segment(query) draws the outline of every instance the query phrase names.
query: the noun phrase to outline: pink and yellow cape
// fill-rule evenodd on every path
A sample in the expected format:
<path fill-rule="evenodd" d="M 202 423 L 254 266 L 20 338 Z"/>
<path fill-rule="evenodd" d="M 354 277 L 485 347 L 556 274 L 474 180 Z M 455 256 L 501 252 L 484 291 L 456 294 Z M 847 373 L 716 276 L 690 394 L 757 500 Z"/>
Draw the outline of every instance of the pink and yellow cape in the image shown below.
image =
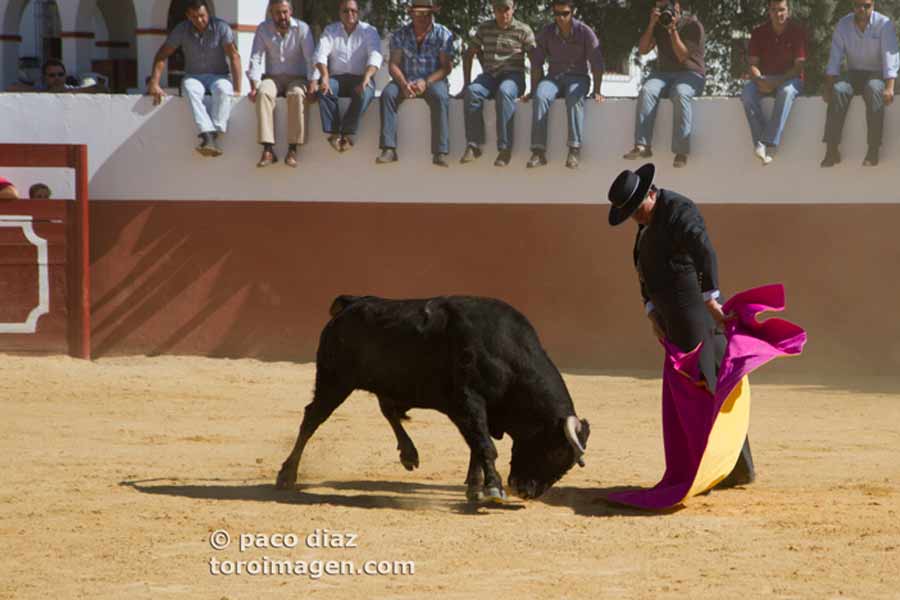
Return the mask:
<path fill-rule="evenodd" d="M 663 372 L 662 411 L 666 468 L 663 479 L 652 488 L 615 493 L 608 496 L 609 501 L 649 510 L 662 510 L 684 503 L 688 498 L 711 489 L 728 475 L 735 466 L 748 430 L 750 406 L 750 388 L 747 376 L 758 367 L 779 356 L 800 354 L 807 338 L 806 332 L 797 325 L 779 318 L 757 321 L 757 315 L 765 311 L 780 311 L 784 309 L 784 288 L 780 283 L 744 291 L 732 297 L 723 307 L 725 314 L 734 313 L 735 318 L 726 323 L 727 347 L 720 366 L 715 395 L 709 392 L 699 373 L 699 346 L 686 354 L 667 341 L 662 341 L 666 351 Z"/>

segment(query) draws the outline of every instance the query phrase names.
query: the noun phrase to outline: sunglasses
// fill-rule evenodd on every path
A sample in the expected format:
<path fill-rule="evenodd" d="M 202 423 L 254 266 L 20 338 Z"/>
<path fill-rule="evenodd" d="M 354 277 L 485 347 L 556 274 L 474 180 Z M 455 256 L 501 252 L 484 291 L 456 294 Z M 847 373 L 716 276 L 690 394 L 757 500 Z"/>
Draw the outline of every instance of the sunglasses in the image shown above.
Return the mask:
<path fill-rule="evenodd" d="M 562 18 L 569 17 L 572 13 L 572 11 L 554 11 L 553 14 L 556 17 L 564 17 Z"/>

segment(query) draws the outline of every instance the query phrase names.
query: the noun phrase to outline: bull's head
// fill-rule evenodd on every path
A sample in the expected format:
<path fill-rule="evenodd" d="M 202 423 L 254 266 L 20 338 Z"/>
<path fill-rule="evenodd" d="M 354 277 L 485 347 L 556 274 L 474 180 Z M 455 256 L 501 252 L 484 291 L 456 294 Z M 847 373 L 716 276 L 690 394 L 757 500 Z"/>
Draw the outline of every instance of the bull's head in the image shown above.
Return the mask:
<path fill-rule="evenodd" d="M 508 484 L 511 491 L 524 499 L 537 498 L 562 477 L 575 463 L 584 466 L 583 456 L 590 431 L 589 423 L 573 415 L 562 419 L 556 424 L 526 439 L 516 439 L 513 443 Z"/>

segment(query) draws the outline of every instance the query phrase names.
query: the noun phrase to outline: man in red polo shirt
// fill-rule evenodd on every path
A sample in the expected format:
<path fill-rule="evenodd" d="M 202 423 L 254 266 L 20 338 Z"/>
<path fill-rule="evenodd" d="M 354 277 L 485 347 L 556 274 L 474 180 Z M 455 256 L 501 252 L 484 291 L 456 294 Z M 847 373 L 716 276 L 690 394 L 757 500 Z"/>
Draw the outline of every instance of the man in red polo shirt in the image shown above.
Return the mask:
<path fill-rule="evenodd" d="M 742 101 L 751 131 L 754 155 L 765 165 L 773 161 L 768 149 L 778 146 L 794 100 L 803 90 L 803 67 L 807 54 L 807 38 L 805 29 L 790 17 L 789 0 L 768 0 L 768 21 L 752 31 L 749 48 L 750 80 L 743 89 Z M 761 97 L 774 95 L 775 101 L 771 116 L 767 119 L 762 110 Z"/>

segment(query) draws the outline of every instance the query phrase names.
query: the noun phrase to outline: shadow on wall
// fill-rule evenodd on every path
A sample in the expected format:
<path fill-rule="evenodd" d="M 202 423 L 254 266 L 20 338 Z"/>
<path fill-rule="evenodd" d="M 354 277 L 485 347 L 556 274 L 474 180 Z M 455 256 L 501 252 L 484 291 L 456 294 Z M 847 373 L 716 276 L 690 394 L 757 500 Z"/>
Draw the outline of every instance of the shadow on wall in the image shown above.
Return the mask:
<path fill-rule="evenodd" d="M 486 219 L 482 206 L 434 205 L 251 203 L 104 201 L 93 205 L 94 241 L 93 245 L 95 354 L 148 353 L 202 354 L 272 360 L 314 360 L 319 332 L 329 318 L 328 309 L 335 295 L 346 293 L 409 297 L 464 293 L 504 298 L 528 315 L 557 359 L 575 360 L 584 349 L 610 333 L 589 301 L 609 273 L 605 265 L 591 259 L 591 240 L 599 220 L 584 215 L 598 212 L 586 206 L 556 207 L 512 206 L 496 207 Z M 556 259 L 561 237 L 566 240 L 562 251 L 575 263 L 570 268 Z M 633 285 L 619 299 L 607 292 L 607 304 L 629 303 Z M 496 234 L 504 224 L 513 223 L 520 235 Z M 620 277 L 631 277 L 626 253 L 622 256 Z M 565 222 L 573 226 L 564 234 L 560 229 Z"/>

